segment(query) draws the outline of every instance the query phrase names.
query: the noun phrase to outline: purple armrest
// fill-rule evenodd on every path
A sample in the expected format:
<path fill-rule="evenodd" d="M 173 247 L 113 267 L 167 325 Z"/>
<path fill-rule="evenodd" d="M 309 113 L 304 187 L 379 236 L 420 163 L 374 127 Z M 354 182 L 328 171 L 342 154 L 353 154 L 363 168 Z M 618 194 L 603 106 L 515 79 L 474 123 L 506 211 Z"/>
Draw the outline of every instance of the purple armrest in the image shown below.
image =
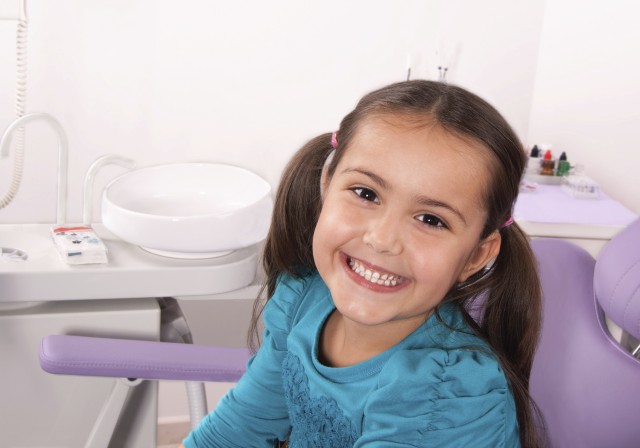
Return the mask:
<path fill-rule="evenodd" d="M 215 382 L 236 382 L 244 373 L 250 354 L 248 349 L 174 343 L 115 339 L 64 335 L 50 335 L 42 339 L 39 356 L 42 369 L 50 373 L 57 374 L 130 378 Z"/>

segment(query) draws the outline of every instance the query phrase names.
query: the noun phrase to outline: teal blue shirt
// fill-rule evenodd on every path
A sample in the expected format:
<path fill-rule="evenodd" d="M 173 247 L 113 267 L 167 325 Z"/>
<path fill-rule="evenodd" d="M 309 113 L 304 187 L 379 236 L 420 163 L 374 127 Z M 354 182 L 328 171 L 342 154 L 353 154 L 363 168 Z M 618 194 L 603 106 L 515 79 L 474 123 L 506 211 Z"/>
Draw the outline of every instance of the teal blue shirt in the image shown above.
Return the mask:
<path fill-rule="evenodd" d="M 264 311 L 265 330 L 262 347 L 249 362 L 246 374 L 184 442 L 186 448 L 219 447 L 273 447 L 275 442 L 289 437 L 289 448 L 310 447 L 336 448 L 347 447 L 387 448 L 392 447 L 519 447 L 519 435 L 514 401 L 501 367 L 485 343 L 472 333 L 455 306 L 446 305 L 397 345 L 373 358 L 350 367 L 334 368 L 322 364 L 318 358 L 320 335 L 327 318 L 335 308 L 330 292 L 318 274 L 297 280 L 283 275 Z"/>

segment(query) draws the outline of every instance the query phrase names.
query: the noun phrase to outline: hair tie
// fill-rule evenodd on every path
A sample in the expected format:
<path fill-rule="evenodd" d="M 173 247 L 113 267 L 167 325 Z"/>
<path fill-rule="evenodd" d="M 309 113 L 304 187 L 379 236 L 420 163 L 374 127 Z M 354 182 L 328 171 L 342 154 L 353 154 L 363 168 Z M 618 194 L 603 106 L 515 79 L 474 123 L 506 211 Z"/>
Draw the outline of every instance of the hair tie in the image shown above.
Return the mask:
<path fill-rule="evenodd" d="M 337 136 L 337 131 L 335 131 L 332 133 L 331 140 L 331 145 L 333 149 L 337 149 L 338 145 Z"/>
<path fill-rule="evenodd" d="M 512 215 L 499 227 L 501 228 L 505 228 L 513 224 L 514 220 Z"/>

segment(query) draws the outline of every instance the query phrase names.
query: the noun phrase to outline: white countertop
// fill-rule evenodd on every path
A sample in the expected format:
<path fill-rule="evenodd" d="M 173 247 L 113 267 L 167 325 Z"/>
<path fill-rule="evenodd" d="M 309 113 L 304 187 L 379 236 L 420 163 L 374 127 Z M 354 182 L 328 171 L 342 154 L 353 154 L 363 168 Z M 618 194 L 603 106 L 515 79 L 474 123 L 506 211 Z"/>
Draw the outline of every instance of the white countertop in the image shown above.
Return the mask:
<path fill-rule="evenodd" d="M 101 224 L 93 224 L 94 229 L 108 248 L 109 264 L 94 264 L 71 266 L 65 263 L 56 251 L 49 233 L 54 224 L 0 224 L 0 246 L 23 250 L 30 256 L 26 261 L 12 261 L 0 259 L 0 302 L 19 302 L 92 299 L 115 299 L 149 297 L 174 297 L 207 296 L 238 290 L 252 284 L 256 274 L 259 245 L 239 250 L 221 257 L 197 260 L 168 258 L 152 254 L 119 239 L 113 235 Z M 12 239 L 19 243 L 11 245 Z"/>

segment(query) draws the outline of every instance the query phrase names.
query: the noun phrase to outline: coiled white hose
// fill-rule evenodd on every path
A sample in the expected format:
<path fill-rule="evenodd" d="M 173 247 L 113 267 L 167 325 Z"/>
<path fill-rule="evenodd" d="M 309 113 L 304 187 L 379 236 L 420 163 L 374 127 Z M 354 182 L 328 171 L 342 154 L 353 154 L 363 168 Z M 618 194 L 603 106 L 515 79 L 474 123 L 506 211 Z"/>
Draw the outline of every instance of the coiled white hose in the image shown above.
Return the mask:
<path fill-rule="evenodd" d="M 208 409 L 206 399 L 206 392 L 204 383 L 200 382 L 186 381 L 185 384 L 187 392 L 189 406 L 189 410 L 191 429 L 195 429 L 208 413 Z"/>
<path fill-rule="evenodd" d="M 161 310 L 161 331 L 160 340 L 166 342 L 174 342 L 192 344 L 193 339 L 186 320 L 177 300 L 175 298 L 166 297 L 157 299 Z M 195 429 L 208 413 L 208 409 L 206 397 L 206 390 L 203 382 L 186 381 L 185 383 L 188 401 L 190 418 L 191 428 Z"/>
<path fill-rule="evenodd" d="M 17 30 L 17 46 L 16 50 L 17 64 L 16 101 L 15 106 L 16 118 L 22 117 L 25 113 L 27 94 L 27 38 L 28 26 L 26 18 L 18 21 Z M 14 159 L 14 167 L 10 184 L 9 189 L 0 200 L 0 209 L 6 207 L 15 197 L 19 189 L 22 178 L 24 163 L 25 128 L 21 127 L 16 132 L 16 139 Z"/>

